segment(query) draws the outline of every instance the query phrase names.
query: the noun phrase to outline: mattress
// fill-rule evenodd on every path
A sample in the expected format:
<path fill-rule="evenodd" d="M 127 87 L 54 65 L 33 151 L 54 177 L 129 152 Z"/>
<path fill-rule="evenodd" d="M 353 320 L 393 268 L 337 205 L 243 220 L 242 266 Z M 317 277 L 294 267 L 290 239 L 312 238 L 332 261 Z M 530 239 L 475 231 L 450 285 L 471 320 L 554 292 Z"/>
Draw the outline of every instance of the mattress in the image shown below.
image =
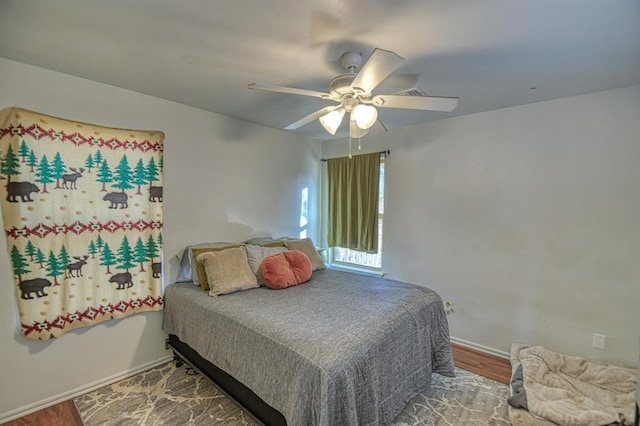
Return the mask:
<path fill-rule="evenodd" d="M 283 414 L 288 424 L 323 425 L 390 424 L 413 396 L 428 389 L 433 372 L 448 376 L 454 376 L 447 319 L 440 295 L 425 287 L 364 275 L 326 269 L 314 272 L 310 282 L 283 290 L 273 290 L 263 287 L 212 298 L 191 283 L 179 283 L 168 286 L 165 292 L 165 331 L 176 336 L 204 358 L 245 385 L 269 405 Z"/>

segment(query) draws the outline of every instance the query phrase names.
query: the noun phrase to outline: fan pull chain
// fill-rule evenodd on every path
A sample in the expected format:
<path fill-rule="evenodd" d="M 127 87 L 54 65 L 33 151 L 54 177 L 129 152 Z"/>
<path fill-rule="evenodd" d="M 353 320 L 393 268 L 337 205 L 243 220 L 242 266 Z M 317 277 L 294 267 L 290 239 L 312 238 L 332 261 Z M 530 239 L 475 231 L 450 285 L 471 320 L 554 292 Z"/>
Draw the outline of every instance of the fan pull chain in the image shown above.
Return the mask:
<path fill-rule="evenodd" d="M 352 157 L 352 138 L 350 133 L 349 136 L 349 153 L 348 158 L 351 159 Z"/>
<path fill-rule="evenodd" d="M 361 137 L 359 137 L 358 140 L 358 151 L 361 151 Z"/>

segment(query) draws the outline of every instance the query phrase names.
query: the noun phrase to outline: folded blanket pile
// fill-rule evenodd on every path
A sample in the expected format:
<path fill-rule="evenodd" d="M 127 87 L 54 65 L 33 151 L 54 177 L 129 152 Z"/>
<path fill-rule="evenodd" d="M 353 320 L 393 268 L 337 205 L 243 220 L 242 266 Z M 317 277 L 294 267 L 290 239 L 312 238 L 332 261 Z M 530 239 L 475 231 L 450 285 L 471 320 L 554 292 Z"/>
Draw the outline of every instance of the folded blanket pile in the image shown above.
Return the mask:
<path fill-rule="evenodd" d="M 614 424 L 633 425 L 635 414 L 635 395 L 637 383 L 637 369 L 594 363 L 581 358 L 557 353 L 540 346 L 528 347 L 518 347 L 520 366 L 514 370 L 512 381 L 512 395 L 508 401 L 511 407 L 528 410 L 532 416 L 560 425 L 573 426 L 598 426 Z"/>

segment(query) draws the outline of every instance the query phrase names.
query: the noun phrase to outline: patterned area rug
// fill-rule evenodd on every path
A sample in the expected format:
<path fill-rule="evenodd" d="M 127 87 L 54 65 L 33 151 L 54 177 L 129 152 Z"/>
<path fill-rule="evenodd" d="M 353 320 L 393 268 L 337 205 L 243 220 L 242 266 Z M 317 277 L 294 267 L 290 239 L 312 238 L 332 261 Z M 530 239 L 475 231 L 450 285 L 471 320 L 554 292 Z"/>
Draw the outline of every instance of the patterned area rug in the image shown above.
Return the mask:
<path fill-rule="evenodd" d="M 86 426 L 177 425 L 259 425 L 254 419 L 206 378 L 185 366 L 178 368 L 171 362 L 76 398 L 74 402 Z M 506 401 L 508 394 L 507 386 L 463 370 L 456 369 L 457 378 L 447 378 L 434 374 L 431 391 L 416 396 L 405 408 L 394 422 L 394 426 L 433 425 L 509 425 Z"/>

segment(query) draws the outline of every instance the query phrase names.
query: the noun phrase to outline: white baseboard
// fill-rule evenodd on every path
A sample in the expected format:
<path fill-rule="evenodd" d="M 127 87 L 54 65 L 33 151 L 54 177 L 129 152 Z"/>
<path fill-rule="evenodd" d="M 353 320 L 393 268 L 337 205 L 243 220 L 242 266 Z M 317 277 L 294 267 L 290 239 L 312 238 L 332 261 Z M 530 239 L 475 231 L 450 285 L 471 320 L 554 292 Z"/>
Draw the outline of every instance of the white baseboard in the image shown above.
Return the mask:
<path fill-rule="evenodd" d="M 171 356 L 167 356 L 154 361 L 149 362 L 136 367 L 99 380 L 88 384 L 34 403 L 29 404 L 18 409 L 5 413 L 0 414 L 0 424 L 16 419 L 40 410 L 65 401 L 108 385 L 127 378 L 149 369 L 168 362 L 174 358 Z"/>
<path fill-rule="evenodd" d="M 510 359 L 510 353 L 493 348 L 482 345 L 462 339 L 451 336 L 450 339 L 453 342 L 463 346 L 482 352 L 502 358 Z"/>

